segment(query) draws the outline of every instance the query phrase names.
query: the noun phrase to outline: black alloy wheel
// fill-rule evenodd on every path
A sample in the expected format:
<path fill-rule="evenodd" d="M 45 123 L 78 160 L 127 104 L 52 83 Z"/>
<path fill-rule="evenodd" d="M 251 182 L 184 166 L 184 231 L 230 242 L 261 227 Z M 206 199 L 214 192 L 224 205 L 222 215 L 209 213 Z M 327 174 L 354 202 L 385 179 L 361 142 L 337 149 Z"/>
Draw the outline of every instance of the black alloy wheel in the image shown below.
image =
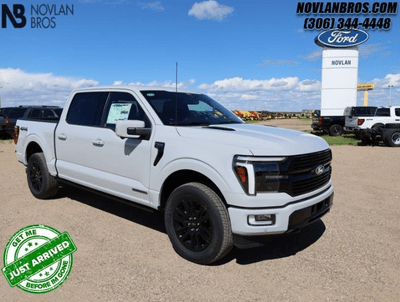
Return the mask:
<path fill-rule="evenodd" d="M 175 232 L 179 240 L 188 250 L 196 252 L 205 250 L 209 246 L 212 239 L 212 227 L 209 219 L 209 215 L 206 206 L 190 199 L 184 199 L 175 208 L 173 216 L 173 224 Z"/>
<path fill-rule="evenodd" d="M 28 161 L 27 170 L 27 180 L 29 188 L 31 192 L 36 198 L 43 199 L 49 198 L 54 196 L 57 194 L 59 187 L 58 181 L 55 177 L 51 176 L 48 170 L 46 161 L 43 153 L 36 153 L 31 155 Z"/>
<path fill-rule="evenodd" d="M 192 182 L 182 185 L 174 190 L 168 199 L 165 210 L 165 224 L 167 233 L 174 249 L 180 256 L 192 262 L 200 264 L 210 264 L 224 257 L 233 248 L 233 236 L 228 211 L 221 199 L 214 191 L 204 184 Z"/>

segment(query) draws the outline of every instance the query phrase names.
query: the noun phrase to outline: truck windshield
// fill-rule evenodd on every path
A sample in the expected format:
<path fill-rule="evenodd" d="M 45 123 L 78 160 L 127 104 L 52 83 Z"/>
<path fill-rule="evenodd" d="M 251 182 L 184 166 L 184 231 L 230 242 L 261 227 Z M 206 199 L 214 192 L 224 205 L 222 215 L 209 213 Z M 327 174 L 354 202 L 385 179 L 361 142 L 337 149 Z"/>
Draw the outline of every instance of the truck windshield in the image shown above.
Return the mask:
<path fill-rule="evenodd" d="M 165 125 L 190 126 L 225 124 L 237 124 L 244 122 L 229 110 L 214 100 L 207 96 L 202 94 L 181 93 L 162 91 L 153 91 L 147 90 L 141 92 Z"/>

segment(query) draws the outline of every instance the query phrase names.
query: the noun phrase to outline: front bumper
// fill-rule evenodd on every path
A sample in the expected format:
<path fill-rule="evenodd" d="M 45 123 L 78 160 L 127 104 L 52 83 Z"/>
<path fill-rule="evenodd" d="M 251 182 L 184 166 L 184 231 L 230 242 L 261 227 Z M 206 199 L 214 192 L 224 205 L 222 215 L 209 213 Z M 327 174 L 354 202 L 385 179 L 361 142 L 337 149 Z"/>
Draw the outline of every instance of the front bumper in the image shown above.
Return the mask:
<path fill-rule="evenodd" d="M 334 189 L 333 186 L 329 186 L 326 190 L 316 195 L 290 203 L 284 206 L 271 207 L 265 208 L 244 208 L 232 206 L 228 208 L 231 221 L 232 230 L 234 234 L 244 236 L 253 236 L 279 234 L 302 228 L 311 223 L 316 221 L 328 212 L 332 206 Z M 251 217 L 258 215 L 269 215 L 274 215 L 274 221 L 267 225 L 255 225 L 251 223 Z"/>

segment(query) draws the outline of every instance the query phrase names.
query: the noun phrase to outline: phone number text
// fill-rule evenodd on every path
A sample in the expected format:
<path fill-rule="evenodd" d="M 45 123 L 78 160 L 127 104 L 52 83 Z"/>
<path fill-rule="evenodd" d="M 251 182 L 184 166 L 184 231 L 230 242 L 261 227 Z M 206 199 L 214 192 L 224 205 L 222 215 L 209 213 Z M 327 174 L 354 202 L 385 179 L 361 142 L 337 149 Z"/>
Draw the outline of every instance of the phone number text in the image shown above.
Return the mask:
<path fill-rule="evenodd" d="M 391 26 L 391 18 L 367 18 L 363 19 L 357 18 L 305 18 L 303 28 L 306 30 L 313 30 L 338 29 L 355 29 L 359 28 L 364 29 L 370 29 L 389 30 Z"/>

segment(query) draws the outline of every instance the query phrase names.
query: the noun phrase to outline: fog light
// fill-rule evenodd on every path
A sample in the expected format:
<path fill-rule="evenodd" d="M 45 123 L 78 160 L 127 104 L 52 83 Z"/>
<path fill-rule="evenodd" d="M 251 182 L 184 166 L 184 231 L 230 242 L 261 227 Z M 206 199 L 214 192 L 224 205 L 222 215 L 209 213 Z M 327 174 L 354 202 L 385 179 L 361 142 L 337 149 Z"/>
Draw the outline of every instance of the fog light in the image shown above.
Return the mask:
<path fill-rule="evenodd" d="M 249 225 L 274 225 L 275 223 L 275 214 L 263 214 L 259 215 L 249 215 L 248 217 L 248 221 Z"/>

